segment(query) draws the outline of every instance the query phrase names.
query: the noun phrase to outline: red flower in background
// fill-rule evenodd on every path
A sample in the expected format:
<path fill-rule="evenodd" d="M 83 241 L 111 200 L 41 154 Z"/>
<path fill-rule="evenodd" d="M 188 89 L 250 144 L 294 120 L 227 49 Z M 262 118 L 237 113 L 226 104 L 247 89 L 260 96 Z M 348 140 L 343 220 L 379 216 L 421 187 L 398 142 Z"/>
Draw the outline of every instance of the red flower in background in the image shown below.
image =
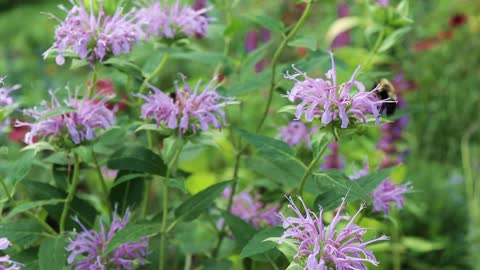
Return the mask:
<path fill-rule="evenodd" d="M 468 17 L 464 14 L 462 13 L 458 13 L 460 14 L 456 14 L 450 17 L 449 24 L 452 27 L 459 27 L 463 25 L 468 21 Z"/>
<path fill-rule="evenodd" d="M 114 86 L 113 82 L 111 80 L 107 79 L 99 79 L 95 84 L 95 93 L 106 96 L 107 95 L 115 95 L 117 91 Z M 128 96 L 124 94 L 123 93 L 120 97 L 120 101 L 116 101 L 110 100 L 107 104 L 107 108 L 108 108 L 115 111 L 120 111 L 125 110 L 128 106 L 127 104 L 128 100 Z"/>

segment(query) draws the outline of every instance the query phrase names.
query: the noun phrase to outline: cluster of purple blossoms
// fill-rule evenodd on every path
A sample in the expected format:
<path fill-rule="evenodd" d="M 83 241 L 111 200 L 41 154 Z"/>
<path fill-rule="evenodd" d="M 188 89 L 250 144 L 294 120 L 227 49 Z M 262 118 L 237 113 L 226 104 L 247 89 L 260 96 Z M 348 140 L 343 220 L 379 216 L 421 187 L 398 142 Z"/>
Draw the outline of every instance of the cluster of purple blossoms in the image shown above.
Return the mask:
<path fill-rule="evenodd" d="M 391 210 L 394 202 L 396 206 L 399 209 L 403 208 L 405 201 L 405 193 L 411 190 L 410 186 L 407 184 L 401 184 L 393 183 L 389 177 L 380 183 L 370 195 L 373 199 L 373 211 L 377 212 L 381 212 L 383 211 L 385 215 L 388 215 Z M 355 180 L 364 176 L 368 175 L 369 171 L 368 163 L 366 163 L 363 169 L 357 171 L 354 175 L 350 176 L 350 180 Z"/>
<path fill-rule="evenodd" d="M 129 215 L 128 209 L 123 219 L 119 219 L 115 210 L 112 222 L 109 228 L 108 233 L 102 221 L 100 224 L 100 232 L 86 229 L 84 225 L 77 219 L 74 220 L 82 227 L 83 231 L 75 235 L 74 239 L 70 239 L 66 249 L 70 254 L 67 260 L 68 264 L 72 264 L 72 270 L 95 270 L 118 269 L 124 269 L 131 270 L 138 265 L 143 265 L 146 263 L 145 258 L 148 253 L 148 238 L 142 238 L 135 242 L 128 242 L 121 245 L 108 254 L 104 253 L 109 242 L 117 232 L 122 230 L 128 224 Z"/>
<path fill-rule="evenodd" d="M 12 87 L 0 87 L 0 110 L 2 117 L 1 119 L 0 117 L 0 132 L 1 132 L 7 127 L 10 125 L 10 119 L 6 118 L 5 120 L 3 117 L 6 117 L 8 113 L 7 111 L 10 107 L 12 110 L 15 106 L 13 97 L 9 94 L 14 91 L 20 88 L 19 84 L 14 86 Z M 0 78 L 0 84 L 3 84 L 3 78 Z"/>
<path fill-rule="evenodd" d="M 0 270 L 17 270 L 21 269 L 22 265 L 22 264 L 12 261 L 11 261 L 9 256 L 7 255 L 3 255 L 5 256 L 0 256 Z M 0 250 L 4 250 L 8 248 L 11 244 L 7 238 L 0 238 Z"/>
<path fill-rule="evenodd" d="M 281 139 L 286 143 L 293 147 L 303 142 L 305 142 L 308 147 L 312 146 L 310 140 L 310 135 L 317 131 L 319 127 L 314 127 L 310 129 L 310 128 L 300 121 L 291 121 L 288 125 L 281 128 L 279 133 L 276 138 Z"/>
<path fill-rule="evenodd" d="M 337 35 L 333 41 L 331 47 L 333 48 L 331 49 L 344 47 L 350 45 L 351 41 L 350 40 L 350 32 L 348 31 L 344 31 Z M 341 18 L 350 16 L 350 9 L 347 3 L 343 2 L 338 5 L 338 18 Z"/>
<path fill-rule="evenodd" d="M 135 10 L 122 15 L 122 9 L 118 9 L 113 16 L 105 14 L 102 3 L 99 6 L 98 15 L 94 13 L 93 4 L 89 10 L 87 10 L 82 0 L 77 3 L 71 0 L 73 6 L 71 10 L 61 7 L 67 14 L 64 21 L 53 15 L 51 16 L 61 23 L 55 30 L 55 36 L 56 40 L 54 44 L 45 54 L 46 56 L 53 49 L 59 51 L 56 59 L 57 65 L 63 65 L 65 61 L 64 56 L 65 52 L 70 49 L 83 60 L 87 59 L 92 63 L 96 60 L 102 61 L 110 52 L 114 55 L 125 54 L 129 52 L 134 44 L 139 42 L 143 33 L 141 28 L 133 15 Z"/>
<path fill-rule="evenodd" d="M 389 5 L 389 0 L 377 0 L 376 2 L 378 6 L 383 7 L 388 7 Z"/>
<path fill-rule="evenodd" d="M 278 206 L 272 205 L 268 205 L 260 202 L 259 196 L 252 197 L 248 192 L 243 192 L 234 196 L 233 204 L 230 211 L 232 214 L 237 216 L 246 222 L 252 224 L 255 228 L 259 228 L 266 225 L 271 226 L 275 226 L 280 224 L 281 222 L 280 218 L 276 214 L 278 211 Z M 231 188 L 227 188 L 223 191 L 222 196 L 227 199 L 231 196 Z"/>
<path fill-rule="evenodd" d="M 330 151 L 331 152 L 327 155 L 325 157 L 324 164 L 323 162 L 322 168 L 323 170 L 338 169 L 344 169 L 345 167 L 345 163 L 344 158 L 340 156 L 339 147 L 338 143 L 334 142 L 331 142 L 328 147 Z"/>
<path fill-rule="evenodd" d="M 292 102 L 300 101 L 297 107 L 295 115 L 298 120 L 304 114 L 306 122 L 311 122 L 316 118 L 320 118 L 322 124 L 327 125 L 336 120 L 341 119 L 341 128 L 346 128 L 352 119 L 362 120 L 366 124 L 367 122 L 366 115 L 373 115 L 376 119 L 377 125 L 380 120 L 380 111 L 382 104 L 389 100 L 379 100 L 375 93 L 377 88 L 367 92 L 364 85 L 360 82 L 355 80 L 359 67 L 355 71 L 348 82 L 338 85 L 336 77 L 336 71 L 333 57 L 333 53 L 330 52 L 332 67 L 325 75 L 327 79 L 317 78 L 311 78 L 305 73 L 294 67 L 292 68 L 297 72 L 292 75 L 287 73 L 284 77 L 296 81 L 295 86 L 288 92 L 288 99 Z M 350 92 L 354 86 L 359 91 L 354 94 Z"/>
<path fill-rule="evenodd" d="M 150 6 L 142 8 L 137 12 L 138 23 L 144 28 L 143 30 L 147 38 L 156 37 L 174 38 L 178 35 L 182 34 L 188 36 L 204 37 L 207 35 L 207 31 L 209 20 L 205 13 L 210 9 L 206 8 L 195 9 L 188 5 L 181 5 L 179 0 L 170 6 L 166 3 L 162 5 L 159 1 L 153 2 Z M 203 3 L 199 3 L 200 6 Z"/>
<path fill-rule="evenodd" d="M 68 97 L 64 102 L 66 109 L 64 113 L 62 108 L 65 108 L 55 96 L 53 92 L 50 92 L 51 98 L 51 105 L 44 101 L 42 103 L 44 109 L 40 110 L 35 107 L 32 109 L 24 110 L 24 114 L 33 118 L 38 122 L 30 123 L 17 121 L 16 126 L 27 126 L 31 130 L 25 134 L 25 143 L 30 144 L 34 143 L 34 137 L 61 137 L 67 132 L 72 142 L 78 144 L 86 140 L 91 140 L 96 137 L 96 133 L 95 129 L 106 129 L 115 123 L 115 117 L 113 112 L 106 107 L 109 97 L 105 97 L 99 100 L 95 97 L 91 99 L 84 98 L 79 100 L 78 89 L 73 97 L 68 89 Z M 58 109 L 59 113 L 55 114 Z"/>
<path fill-rule="evenodd" d="M 343 201 L 330 224 L 327 227 L 323 222 L 323 209 L 321 208 L 318 216 L 307 208 L 301 198 L 299 198 L 304 208 L 305 214 L 297 207 L 291 198 L 289 198 L 290 204 L 287 206 L 294 211 L 297 216 L 293 217 L 284 217 L 282 214 L 284 233 L 279 240 L 280 245 L 286 239 L 294 239 L 294 244 L 298 246 L 298 251 L 294 259 L 300 258 L 306 260 L 305 270 L 321 270 L 340 269 L 345 270 L 350 269 L 367 270 L 365 263 L 369 263 L 377 267 L 379 263 L 371 250 L 367 250 L 367 245 L 380 241 L 388 240 L 388 237 L 382 236 L 372 240 L 364 242 L 362 238 L 367 230 L 353 223 L 362 209 L 366 208 L 363 204 L 354 216 L 350 218 L 348 214 L 342 215 L 345 209 L 345 198 Z M 341 228 L 339 223 L 344 220 L 349 222 Z"/>
<path fill-rule="evenodd" d="M 238 103 L 234 99 L 220 96 L 216 91 L 217 86 L 213 87 L 211 85 L 215 79 L 211 80 L 210 82 L 200 94 L 199 92 L 200 80 L 192 91 L 185 78 L 182 74 L 182 79 L 184 83 L 184 87 L 180 87 L 175 83 L 176 92 L 169 96 L 155 87 L 151 87 L 154 92 L 148 95 L 139 94 L 137 95 L 147 102 L 141 107 L 141 119 L 154 119 L 158 126 L 162 123 L 171 129 L 178 129 L 179 137 L 189 131 L 196 133 L 199 128 L 203 131 L 208 130 L 210 124 L 220 130 L 226 123 L 225 118 L 225 114 L 222 108 L 228 105 Z"/>
<path fill-rule="evenodd" d="M 258 31 L 254 30 L 247 33 L 245 41 L 245 49 L 248 54 L 258 48 L 258 45 L 259 41 L 263 43 L 269 42 L 270 38 L 270 32 L 271 31 L 266 28 L 262 28 L 262 29 Z M 255 66 L 255 72 L 259 73 L 260 72 L 265 68 L 266 63 L 266 59 L 261 59 L 263 60 L 258 61 Z"/>

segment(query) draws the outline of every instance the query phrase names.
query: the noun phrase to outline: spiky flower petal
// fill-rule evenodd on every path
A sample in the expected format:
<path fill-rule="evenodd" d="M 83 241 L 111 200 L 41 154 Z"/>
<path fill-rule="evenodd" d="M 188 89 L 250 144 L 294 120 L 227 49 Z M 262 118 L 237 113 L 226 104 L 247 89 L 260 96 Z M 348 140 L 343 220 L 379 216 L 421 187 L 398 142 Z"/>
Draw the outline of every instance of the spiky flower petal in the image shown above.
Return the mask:
<path fill-rule="evenodd" d="M 4 256 L 0 256 L 0 270 L 20 270 L 23 265 L 19 263 L 10 260 L 9 254 Z M 10 241 L 6 238 L 0 238 L 0 250 L 4 250 L 11 246 L 11 245 Z"/>

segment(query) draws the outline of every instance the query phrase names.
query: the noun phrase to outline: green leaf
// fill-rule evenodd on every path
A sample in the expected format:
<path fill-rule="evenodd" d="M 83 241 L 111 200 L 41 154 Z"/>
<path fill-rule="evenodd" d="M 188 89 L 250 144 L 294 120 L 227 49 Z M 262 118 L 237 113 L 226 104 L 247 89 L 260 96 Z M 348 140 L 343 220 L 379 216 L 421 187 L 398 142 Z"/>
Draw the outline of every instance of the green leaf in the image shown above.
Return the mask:
<path fill-rule="evenodd" d="M 285 269 L 288 270 L 302 270 L 305 268 L 299 265 L 299 264 L 295 262 L 291 262 L 289 266 Z"/>
<path fill-rule="evenodd" d="M 115 152 L 108 161 L 107 164 L 108 168 L 112 169 L 133 171 L 159 175 L 165 175 L 166 171 L 166 167 L 161 157 L 156 154 L 150 150 L 142 146 L 127 146 Z"/>
<path fill-rule="evenodd" d="M 232 184 L 234 180 L 226 181 L 214 185 L 196 194 L 185 201 L 175 210 L 175 215 L 178 219 L 182 219 L 187 221 L 194 219 L 198 216 L 204 211 L 209 209 L 214 201 L 228 185 Z"/>
<path fill-rule="evenodd" d="M 364 190 L 366 192 L 371 193 L 380 183 L 391 175 L 392 171 L 393 171 L 398 167 L 396 166 L 397 167 L 392 167 L 384 169 L 379 170 L 365 176 L 359 178 L 354 181 L 359 184 Z"/>
<path fill-rule="evenodd" d="M 33 181 L 24 181 L 22 184 L 34 200 L 64 199 L 67 195 L 65 191 L 44 183 Z M 84 225 L 92 227 L 96 214 L 95 208 L 90 205 L 87 201 L 74 197 L 68 215 L 70 217 L 77 216 Z M 50 217 L 55 221 L 59 221 L 61 213 L 62 213 L 63 205 L 44 205 L 45 210 L 48 212 Z M 78 224 L 71 218 L 67 218 L 66 227 L 68 229 L 78 228 Z"/>
<path fill-rule="evenodd" d="M 172 53 L 171 56 L 172 59 L 182 59 L 187 60 L 190 62 L 192 62 L 204 64 L 210 64 L 212 65 L 229 60 L 230 59 L 226 57 L 221 53 L 214 52 L 198 51 L 192 51 L 188 52 L 180 52 Z"/>
<path fill-rule="evenodd" d="M 231 261 L 226 259 L 218 259 L 220 260 L 209 259 L 211 260 L 207 260 L 204 264 L 204 269 L 207 270 L 228 270 L 232 269 L 232 265 L 233 266 Z"/>
<path fill-rule="evenodd" d="M 175 160 L 175 155 L 179 155 L 184 145 L 184 140 L 175 136 L 173 136 L 163 140 L 162 156 L 165 161 L 171 169 L 175 170 L 177 168 L 171 168 L 174 164 L 171 163 Z"/>
<path fill-rule="evenodd" d="M 323 131 L 319 131 L 312 135 L 311 142 L 313 152 L 314 156 L 320 155 L 324 155 L 323 154 L 330 143 L 332 142 L 333 138 L 332 134 L 329 132 Z"/>
<path fill-rule="evenodd" d="M 19 205 L 18 205 L 10 211 L 6 217 L 6 219 L 9 219 L 14 216 L 20 213 L 22 213 L 34 208 L 39 207 L 46 205 L 53 205 L 61 203 L 65 202 L 64 201 L 63 199 L 50 199 L 52 200 L 35 201 L 23 203 Z"/>
<path fill-rule="evenodd" d="M 0 224 L 0 228 L 1 236 L 7 238 L 14 244 L 24 248 L 32 245 L 41 238 L 43 237 L 43 229 L 37 221 L 28 219 L 20 219 L 18 220 L 12 221 L 5 224 Z"/>
<path fill-rule="evenodd" d="M 263 163 L 263 165 L 251 163 L 250 164 L 258 170 L 263 170 L 262 166 L 266 166 L 271 169 L 276 170 L 275 172 L 276 176 L 281 178 L 276 181 L 282 181 L 286 186 L 286 188 L 290 188 L 294 187 L 304 174 L 306 167 L 300 160 L 296 158 L 294 151 L 289 145 L 281 141 L 268 137 L 257 134 L 250 133 L 246 131 L 238 129 L 239 130 L 234 130 L 241 135 L 246 141 L 254 146 L 257 150 L 257 156 L 254 157 L 255 160 Z M 269 172 L 262 173 L 264 176 L 269 177 L 273 170 Z M 263 160 L 259 160 L 260 157 Z"/>
<path fill-rule="evenodd" d="M 309 49 L 313 51 L 315 51 L 318 49 L 319 45 L 318 39 L 317 39 L 312 35 L 308 36 L 306 36 L 298 37 L 289 42 L 288 45 L 294 47 L 304 47 Z"/>
<path fill-rule="evenodd" d="M 397 30 L 396 30 L 386 37 L 382 44 L 378 50 L 378 52 L 384 52 L 391 48 L 392 47 L 404 36 L 411 30 L 411 27 L 404 27 Z"/>
<path fill-rule="evenodd" d="M 66 106 L 63 106 L 56 108 L 49 111 L 36 120 L 38 122 L 43 121 L 50 118 L 68 113 L 76 110 L 77 109 L 70 107 Z"/>
<path fill-rule="evenodd" d="M 272 71 L 268 70 L 257 74 L 254 76 L 249 76 L 248 79 L 237 82 L 232 83 L 231 87 L 227 91 L 220 93 L 223 95 L 232 97 L 233 96 L 240 96 L 245 95 L 260 89 L 267 86 L 269 82 L 269 77 L 271 76 L 271 72 Z"/>
<path fill-rule="evenodd" d="M 39 259 L 40 270 L 63 270 L 67 257 L 67 253 L 65 248 L 67 244 L 67 235 L 61 235 L 56 238 L 49 238 L 43 241 L 40 247 L 38 255 Z"/>
<path fill-rule="evenodd" d="M 55 151 L 55 150 L 54 146 L 47 142 L 43 141 L 40 141 L 33 144 L 28 145 L 21 149 L 21 151 L 24 151 L 33 150 L 34 155 L 35 155 L 39 152 L 46 150 Z"/>
<path fill-rule="evenodd" d="M 117 232 L 109 242 L 105 250 L 105 254 L 109 253 L 123 244 L 127 242 L 135 242 L 144 237 L 152 237 L 156 235 L 161 232 L 161 224 L 157 223 L 142 223 L 136 224 L 132 223 L 127 225 L 125 228 Z"/>
<path fill-rule="evenodd" d="M 171 135 L 173 130 L 166 127 L 167 126 L 161 125 L 157 126 L 156 124 L 142 124 L 142 125 L 138 127 L 135 131 L 135 133 L 144 130 L 149 130 L 157 132 L 161 135 Z"/>
<path fill-rule="evenodd" d="M 280 238 L 280 237 L 273 237 L 266 239 L 266 241 L 270 241 L 276 244 L 277 245 L 277 249 L 281 251 L 289 261 L 293 261 L 295 255 L 297 254 L 298 250 L 298 245 L 294 245 L 296 240 L 287 238 L 282 241 L 282 243 L 277 242 Z"/>
<path fill-rule="evenodd" d="M 88 61 L 80 59 L 74 59 L 76 58 L 72 59 L 72 61 L 70 66 L 70 70 L 74 70 L 80 68 L 88 66 Z"/>
<path fill-rule="evenodd" d="M 103 62 L 103 64 L 112 66 L 114 68 L 125 74 L 140 78 L 144 77 L 141 70 L 138 66 L 131 62 L 125 59 L 113 57 Z"/>
<path fill-rule="evenodd" d="M 267 16 L 260 14 L 250 14 L 243 17 L 250 21 L 268 29 L 273 32 L 280 33 L 284 32 L 284 27 L 283 22 L 275 18 Z"/>
<path fill-rule="evenodd" d="M 327 32 L 325 37 L 326 43 L 329 47 L 330 46 L 335 38 L 336 37 L 341 33 L 349 30 L 357 26 L 362 22 L 361 18 L 352 16 L 348 17 L 345 17 L 337 19 L 330 27 Z"/>
<path fill-rule="evenodd" d="M 264 241 L 267 239 L 273 237 L 279 237 L 283 234 L 284 230 L 280 227 L 274 227 L 265 229 L 256 233 L 253 237 L 242 250 L 240 256 L 242 258 L 250 257 L 262 254 L 267 252 L 276 248 L 276 244 L 270 241 Z"/>
<path fill-rule="evenodd" d="M 415 252 L 421 253 L 434 251 L 435 250 L 440 250 L 445 248 L 445 243 L 440 241 L 432 241 L 425 239 L 414 237 L 410 237 L 406 236 L 408 237 L 402 237 L 402 244 L 406 246 L 409 249 Z"/>
<path fill-rule="evenodd" d="M 403 0 L 397 5 L 396 9 L 400 16 L 404 17 L 408 17 L 409 15 L 409 0 Z"/>
<path fill-rule="evenodd" d="M 120 177 L 116 178 L 114 184 L 113 182 L 112 188 L 125 182 L 127 182 L 136 179 L 142 179 L 148 176 L 147 174 L 137 173 L 133 173 L 135 174 L 129 174 L 121 175 Z"/>
<path fill-rule="evenodd" d="M 11 169 L 8 173 L 7 178 L 13 186 L 14 186 L 25 178 L 29 172 L 33 164 L 35 152 L 33 151 L 27 151 L 17 160 L 16 160 Z"/>
<path fill-rule="evenodd" d="M 224 218 L 224 220 L 230 229 L 238 244 L 240 248 L 243 248 L 248 242 L 255 234 L 256 230 L 253 226 L 246 222 L 242 219 L 228 212 L 223 212 L 222 214 Z"/>

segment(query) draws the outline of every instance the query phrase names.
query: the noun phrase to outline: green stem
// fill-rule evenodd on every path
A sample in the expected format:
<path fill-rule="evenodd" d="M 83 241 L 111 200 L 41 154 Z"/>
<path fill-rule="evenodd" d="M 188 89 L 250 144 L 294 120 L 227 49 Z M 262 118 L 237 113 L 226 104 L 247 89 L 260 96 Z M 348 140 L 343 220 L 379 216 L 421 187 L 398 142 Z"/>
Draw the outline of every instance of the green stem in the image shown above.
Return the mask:
<path fill-rule="evenodd" d="M 301 197 L 303 196 L 303 192 L 306 181 L 310 176 L 313 170 L 318 164 L 318 163 L 323 155 L 328 145 L 328 143 L 326 143 L 319 151 L 313 159 L 305 171 L 305 172 L 300 181 L 299 189 L 298 190 Z"/>
<path fill-rule="evenodd" d="M 161 61 L 154 71 L 145 79 L 140 88 L 139 91 L 140 94 L 143 94 L 146 88 L 151 80 L 158 75 L 165 65 L 169 57 L 169 56 L 168 52 L 165 52 L 163 56 Z"/>
<path fill-rule="evenodd" d="M 393 266 L 393 270 L 400 270 L 402 269 L 401 264 L 401 256 L 399 248 L 400 241 L 399 237 L 400 238 L 397 224 L 393 224 L 393 227 L 391 231 L 391 241 L 393 246 L 392 250 Z"/>
<path fill-rule="evenodd" d="M 159 261 L 159 265 L 158 270 L 165 270 L 165 251 L 166 243 L 167 229 L 168 207 L 168 181 L 171 175 L 176 169 L 179 157 L 183 147 L 178 147 L 172 159 L 169 163 L 167 167 L 166 177 L 163 181 L 162 190 L 163 188 L 162 197 L 163 195 L 162 212 L 161 237 L 160 242 Z"/>
<path fill-rule="evenodd" d="M 187 254 L 186 256 L 185 254 L 185 261 L 184 270 L 190 270 L 191 268 L 192 259 L 192 255 L 191 254 Z"/>
<path fill-rule="evenodd" d="M 109 212 L 110 218 L 112 214 L 112 210 L 110 202 L 108 198 L 109 196 L 109 190 L 98 162 L 96 156 L 96 155 L 93 149 L 91 149 L 92 154 L 92 158 L 94 162 L 98 176 L 100 180 L 103 192 L 105 196 L 104 199 L 105 206 L 106 206 Z"/>
<path fill-rule="evenodd" d="M 74 165 L 73 178 L 71 186 L 66 199 L 64 205 L 60 220 L 60 232 L 63 233 L 65 229 L 65 224 L 68 213 L 69 208 L 74 196 L 78 182 L 79 178 L 79 160 L 78 156 L 75 152 L 74 155 Z"/>
<path fill-rule="evenodd" d="M 257 127 L 256 132 L 258 133 L 261 129 L 265 121 L 269 111 L 272 102 L 276 79 L 276 70 L 278 61 L 284 50 L 289 40 L 294 37 L 300 28 L 303 24 L 311 10 L 312 0 L 308 1 L 307 0 L 307 4 L 299 20 L 294 27 L 282 41 L 280 45 L 275 52 L 272 61 L 271 72 L 270 87 L 268 95 L 267 102 L 263 115 Z"/>
<path fill-rule="evenodd" d="M 217 256 L 221 245 L 226 234 L 226 223 L 224 222 L 219 233 L 219 239 L 215 248 L 212 253 L 213 257 Z M 233 204 L 234 195 L 236 191 L 238 183 L 238 181 L 234 181 L 232 185 L 231 191 L 228 202 L 227 208 L 227 212 L 230 212 L 231 209 Z M 238 177 L 238 173 L 240 165 L 240 160 L 242 155 L 242 151 L 239 151 L 236 156 L 233 177 L 236 180 Z M 239 148 L 243 148 L 241 146 L 241 144 Z"/>
<path fill-rule="evenodd" d="M 87 95 L 88 99 L 91 99 L 95 91 L 95 86 L 97 79 L 97 72 L 94 66 L 94 69 L 92 73 L 91 82 L 90 80 L 90 85 L 87 90 Z"/>
<path fill-rule="evenodd" d="M 225 12 L 226 24 L 228 27 L 231 23 L 231 17 L 232 19 L 231 12 L 231 2 L 230 0 L 226 0 L 224 1 L 225 5 Z M 226 58 L 227 57 L 230 51 L 231 44 L 231 40 L 232 40 L 230 36 L 225 36 L 224 39 L 224 44 L 225 42 L 223 54 Z M 218 64 L 215 70 L 215 75 L 218 75 L 223 65 L 223 60 L 222 62 Z"/>
<path fill-rule="evenodd" d="M 38 217 L 38 216 L 34 214 L 29 211 L 24 212 L 31 218 L 35 219 L 37 222 L 49 232 L 54 235 L 57 235 L 57 232 L 49 225 L 43 220 Z M 12 203 L 12 204 L 14 208 L 17 204 L 15 200 L 13 198 L 8 190 L 8 189 L 4 180 L 1 176 L 0 179 L 0 183 L 9 201 Z"/>
<path fill-rule="evenodd" d="M 379 35 L 377 39 L 373 49 L 370 54 L 369 57 L 363 65 L 364 69 L 368 69 L 371 62 L 376 55 L 379 48 L 384 39 L 385 35 L 385 31 L 383 30 L 382 30 Z"/>

